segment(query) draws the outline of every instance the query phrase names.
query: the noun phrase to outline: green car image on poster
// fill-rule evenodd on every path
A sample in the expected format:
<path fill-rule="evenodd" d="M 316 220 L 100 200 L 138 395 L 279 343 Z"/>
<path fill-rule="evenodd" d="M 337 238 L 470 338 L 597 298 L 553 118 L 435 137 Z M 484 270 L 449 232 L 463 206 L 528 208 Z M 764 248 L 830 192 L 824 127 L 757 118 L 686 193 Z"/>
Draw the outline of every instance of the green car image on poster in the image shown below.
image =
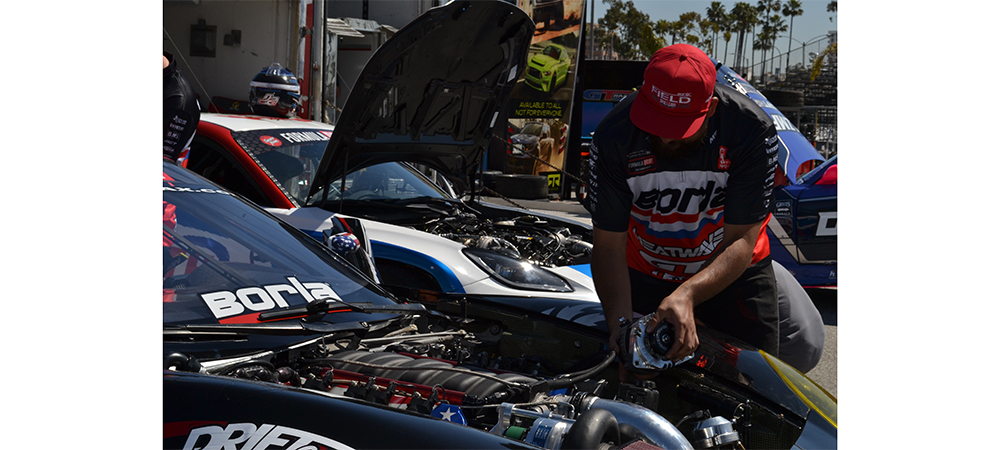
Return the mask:
<path fill-rule="evenodd" d="M 551 93 L 555 91 L 556 87 L 565 83 L 570 65 L 570 56 L 565 48 L 556 44 L 548 44 L 543 51 L 536 54 L 530 59 L 525 77 L 525 83 L 532 88 L 542 92 Z"/>

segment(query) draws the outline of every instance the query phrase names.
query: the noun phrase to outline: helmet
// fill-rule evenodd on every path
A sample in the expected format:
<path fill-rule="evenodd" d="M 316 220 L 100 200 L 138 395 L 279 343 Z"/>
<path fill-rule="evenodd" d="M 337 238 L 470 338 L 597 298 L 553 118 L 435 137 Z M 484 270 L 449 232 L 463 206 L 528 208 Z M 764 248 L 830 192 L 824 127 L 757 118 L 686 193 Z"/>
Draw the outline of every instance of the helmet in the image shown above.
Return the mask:
<path fill-rule="evenodd" d="M 276 62 L 263 69 L 251 80 L 249 93 L 250 107 L 254 114 L 274 117 L 289 118 L 294 116 L 300 103 L 299 92 L 299 83 L 292 73 Z"/>

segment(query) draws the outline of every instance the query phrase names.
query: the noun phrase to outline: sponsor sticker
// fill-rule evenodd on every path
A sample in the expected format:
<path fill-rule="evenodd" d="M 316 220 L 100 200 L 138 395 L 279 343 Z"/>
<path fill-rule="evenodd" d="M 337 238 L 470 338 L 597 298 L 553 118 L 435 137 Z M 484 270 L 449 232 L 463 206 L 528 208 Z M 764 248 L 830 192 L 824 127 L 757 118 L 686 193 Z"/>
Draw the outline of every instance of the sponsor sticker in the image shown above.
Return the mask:
<path fill-rule="evenodd" d="M 302 283 L 293 276 L 286 278 L 290 284 L 280 284 L 246 287 L 232 291 L 226 290 L 201 294 L 202 299 L 212 312 L 215 318 L 221 319 L 242 314 L 247 310 L 254 312 L 260 312 L 278 308 L 287 308 L 289 304 L 288 300 L 293 298 L 298 299 L 304 304 L 316 299 L 329 299 L 342 300 L 327 283 L 317 282 Z"/>
<path fill-rule="evenodd" d="M 264 135 L 259 138 L 262 143 L 269 146 L 276 147 L 280 147 L 282 144 L 281 140 L 272 136 Z"/>
<path fill-rule="evenodd" d="M 627 164 L 629 173 L 633 175 L 647 172 L 656 169 L 656 159 L 652 155 L 629 160 Z"/>
<path fill-rule="evenodd" d="M 719 157 L 717 167 L 721 170 L 728 170 L 731 164 L 730 160 L 726 159 L 727 148 L 723 146 L 719 146 Z"/>
<path fill-rule="evenodd" d="M 817 225 L 816 236 L 837 236 L 837 211 L 828 211 L 826 212 L 819 212 L 819 219 Z"/>
<path fill-rule="evenodd" d="M 339 450 L 353 450 L 353 448 L 341 442 L 313 433 L 285 426 L 266 424 L 257 425 L 253 423 L 230 423 L 224 427 L 217 425 L 210 425 L 192 429 L 184 446 L 183 450 L 320 450 L 324 449 Z"/>
<path fill-rule="evenodd" d="M 279 136 L 292 143 L 319 141 L 324 141 L 329 139 L 329 137 L 319 133 L 320 132 L 304 131 L 292 132 L 280 133 Z"/>
<path fill-rule="evenodd" d="M 651 88 L 651 95 L 663 106 L 669 108 L 691 108 L 690 104 L 692 100 L 692 93 L 671 93 L 663 90 L 654 85 Z"/>

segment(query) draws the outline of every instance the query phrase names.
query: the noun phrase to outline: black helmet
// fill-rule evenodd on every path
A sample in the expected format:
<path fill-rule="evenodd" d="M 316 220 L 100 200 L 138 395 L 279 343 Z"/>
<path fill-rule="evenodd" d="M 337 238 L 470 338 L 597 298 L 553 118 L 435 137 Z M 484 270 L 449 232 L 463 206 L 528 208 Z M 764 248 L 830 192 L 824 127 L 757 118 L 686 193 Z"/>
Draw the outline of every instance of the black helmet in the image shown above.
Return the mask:
<path fill-rule="evenodd" d="M 299 105 L 299 83 L 292 73 L 276 62 L 263 69 L 251 80 L 249 93 L 250 107 L 254 114 L 274 117 L 289 118 L 294 116 Z"/>

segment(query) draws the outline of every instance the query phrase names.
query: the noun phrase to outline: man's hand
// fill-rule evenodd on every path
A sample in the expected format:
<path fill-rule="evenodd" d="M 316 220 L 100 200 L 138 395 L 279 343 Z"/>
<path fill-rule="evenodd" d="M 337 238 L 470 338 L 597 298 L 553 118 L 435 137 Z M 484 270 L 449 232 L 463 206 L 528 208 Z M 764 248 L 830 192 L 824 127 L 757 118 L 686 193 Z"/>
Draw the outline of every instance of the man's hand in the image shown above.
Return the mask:
<path fill-rule="evenodd" d="M 678 288 L 675 292 L 663 299 L 654 314 L 653 318 L 647 323 L 646 332 L 650 333 L 664 320 L 674 325 L 675 337 L 674 344 L 665 356 L 676 364 L 685 357 L 693 353 L 698 346 L 699 342 L 693 312 L 694 302 L 686 289 Z"/>

